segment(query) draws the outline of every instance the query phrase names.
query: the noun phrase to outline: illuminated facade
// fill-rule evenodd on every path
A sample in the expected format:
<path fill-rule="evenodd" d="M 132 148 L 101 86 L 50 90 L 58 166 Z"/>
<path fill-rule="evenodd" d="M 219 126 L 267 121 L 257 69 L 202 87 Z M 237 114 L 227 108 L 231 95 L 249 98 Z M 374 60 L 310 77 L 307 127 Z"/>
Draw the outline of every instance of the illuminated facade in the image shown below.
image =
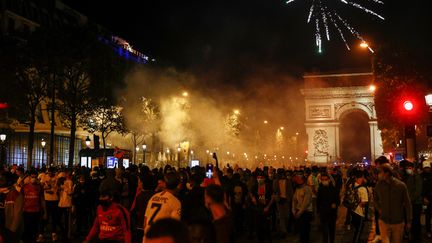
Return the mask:
<path fill-rule="evenodd" d="M 306 118 L 305 126 L 308 137 L 308 160 L 313 162 L 324 163 L 328 163 L 337 161 L 342 162 L 346 161 L 343 154 L 345 148 L 346 154 L 350 152 L 341 138 L 351 132 L 357 136 L 353 139 L 368 139 L 365 144 L 358 144 L 358 151 L 363 151 L 355 161 L 347 161 L 350 162 L 360 162 L 373 160 L 383 154 L 381 134 L 378 128 L 377 118 L 374 101 L 374 86 L 370 86 L 373 80 L 373 73 L 345 73 L 343 74 L 313 74 L 304 76 L 305 84 L 305 88 L 301 91 L 305 98 Z M 343 120 L 354 113 L 357 113 L 365 117 L 365 125 L 367 130 L 361 131 L 347 131 L 343 130 Z M 357 123 L 363 122 L 358 119 Z"/>
<path fill-rule="evenodd" d="M 119 37 L 113 35 L 103 27 L 94 23 L 89 23 L 88 18 L 65 4 L 58 0 L 48 0 L 44 1 L 32 0 L 0 0 L 0 38 L 4 41 L 12 41 L 16 42 L 25 41 L 28 36 L 39 27 L 50 28 L 59 28 L 63 26 L 79 26 L 85 24 L 89 24 L 105 36 L 109 37 L 100 37 L 101 41 L 112 46 L 115 52 L 126 59 L 131 60 L 137 63 L 146 63 L 154 60 L 136 50 L 125 40 Z M 8 119 L 7 113 L 0 118 L 0 129 L 2 129 L 2 134 L 6 129 L 8 134 L 6 144 L 6 160 L 9 165 L 14 164 L 26 166 L 27 162 L 28 135 L 29 127 L 25 124 L 19 122 L 15 119 Z M 50 123 L 51 112 L 48 108 L 47 102 L 41 102 L 37 109 L 32 166 L 39 167 L 44 162 L 50 161 L 49 154 L 50 146 L 49 142 L 51 121 Z M 54 151 L 53 160 L 55 164 L 63 164 L 68 162 L 69 156 L 69 138 L 70 130 L 64 126 L 56 113 L 54 121 L 55 127 Z M 75 164 L 79 163 L 78 152 L 85 146 L 84 141 L 89 134 L 78 128 L 76 135 L 75 148 Z M 41 143 L 42 139 L 47 142 L 43 149 Z"/>

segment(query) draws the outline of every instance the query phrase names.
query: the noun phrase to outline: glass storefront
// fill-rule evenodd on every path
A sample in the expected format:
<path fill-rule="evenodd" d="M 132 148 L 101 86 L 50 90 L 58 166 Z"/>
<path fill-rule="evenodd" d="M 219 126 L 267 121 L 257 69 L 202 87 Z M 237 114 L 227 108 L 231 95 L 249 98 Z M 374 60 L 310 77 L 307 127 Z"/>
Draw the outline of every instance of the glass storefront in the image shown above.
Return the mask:
<path fill-rule="evenodd" d="M 27 166 L 28 133 L 15 133 L 10 135 L 10 139 L 8 139 L 7 148 L 7 159 L 8 165 L 21 165 L 25 167 Z M 47 164 L 47 161 L 49 161 L 49 157 L 50 143 L 49 145 L 50 136 L 49 134 L 35 133 L 34 141 L 33 156 L 33 160 L 32 165 L 35 167 L 40 167 L 42 163 Z M 54 163 L 65 165 L 68 163 L 69 157 L 69 137 L 59 135 L 55 135 L 54 152 Z M 79 159 L 78 154 L 82 147 L 82 140 L 76 138 L 75 142 L 74 163 L 79 163 Z M 41 143 L 42 139 L 47 142 L 45 148 L 42 148 Z"/>

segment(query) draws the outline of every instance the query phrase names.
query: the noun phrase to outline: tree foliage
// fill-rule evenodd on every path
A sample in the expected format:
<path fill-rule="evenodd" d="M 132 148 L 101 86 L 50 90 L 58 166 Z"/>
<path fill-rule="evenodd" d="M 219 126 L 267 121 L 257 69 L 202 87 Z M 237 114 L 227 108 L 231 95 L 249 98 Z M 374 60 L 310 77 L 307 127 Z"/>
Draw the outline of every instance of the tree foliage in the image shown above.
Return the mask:
<path fill-rule="evenodd" d="M 426 62 L 414 54 L 406 51 L 397 47 L 392 46 L 383 48 L 378 52 L 377 56 L 375 73 L 378 86 L 375 96 L 375 102 L 379 127 L 382 132 L 384 150 L 394 149 L 399 140 L 403 138 L 403 133 L 404 125 L 408 123 L 419 125 L 426 123 L 428 109 L 425 103 L 424 97 L 428 89 L 428 85 L 432 79 L 431 71 Z M 413 102 L 416 110 L 410 114 L 404 111 L 403 104 L 407 100 Z"/>

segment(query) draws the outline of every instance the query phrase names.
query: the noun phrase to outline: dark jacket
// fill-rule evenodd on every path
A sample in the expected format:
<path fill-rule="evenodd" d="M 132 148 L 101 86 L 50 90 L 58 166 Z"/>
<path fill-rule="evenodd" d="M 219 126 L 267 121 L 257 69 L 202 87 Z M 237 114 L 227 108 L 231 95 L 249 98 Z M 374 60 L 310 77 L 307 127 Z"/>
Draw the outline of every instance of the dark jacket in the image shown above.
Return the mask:
<path fill-rule="evenodd" d="M 280 194 L 281 196 L 280 190 L 279 181 L 284 180 L 285 180 L 285 193 L 286 197 L 282 200 L 284 200 L 288 202 L 292 202 L 294 192 L 292 182 L 289 180 L 285 178 L 279 179 L 280 178 L 273 180 L 273 190 L 277 200 L 279 203 L 281 199 Z"/>
<path fill-rule="evenodd" d="M 406 185 L 409 193 L 410 199 L 412 204 L 420 204 L 420 206 L 423 202 L 421 194 L 422 194 L 422 179 L 420 175 L 416 174 L 412 175 L 409 175 L 405 177 L 404 182 Z"/>
<path fill-rule="evenodd" d="M 432 173 L 425 173 L 425 171 L 422 175 L 422 181 L 423 179 L 422 188 L 422 196 L 430 201 L 432 201 Z"/>
<path fill-rule="evenodd" d="M 392 177 L 389 183 L 385 181 L 378 181 L 375 190 L 375 204 L 380 213 L 380 219 L 389 224 L 398 224 L 404 222 L 406 215 L 406 220 L 411 223 L 412 217 L 412 210 L 411 203 L 406 185 L 403 182 L 396 178 Z"/>
<path fill-rule="evenodd" d="M 320 214 L 321 218 L 325 218 L 331 214 L 336 214 L 337 210 L 337 206 L 338 207 L 340 203 L 340 199 L 337 188 L 330 183 L 330 185 L 328 186 L 324 186 L 320 184 L 317 194 L 317 205 L 318 213 Z M 336 208 L 332 208 L 332 204 L 336 204 Z"/>

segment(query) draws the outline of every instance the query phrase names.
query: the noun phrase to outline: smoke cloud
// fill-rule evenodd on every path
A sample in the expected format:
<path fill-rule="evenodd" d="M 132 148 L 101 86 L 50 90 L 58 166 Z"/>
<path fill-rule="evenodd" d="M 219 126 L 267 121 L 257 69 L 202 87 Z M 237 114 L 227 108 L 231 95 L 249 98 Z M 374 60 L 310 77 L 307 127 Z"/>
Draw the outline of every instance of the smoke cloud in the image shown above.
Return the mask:
<path fill-rule="evenodd" d="M 290 162 L 289 157 L 297 157 L 303 146 L 296 133 L 304 134 L 304 103 L 300 91 L 303 81 L 299 78 L 295 78 L 271 68 L 258 68 L 234 84 L 223 84 L 214 82 L 215 76 L 210 77 L 208 74 L 181 72 L 171 68 L 164 69 L 140 66 L 136 68 L 125 77 L 126 88 L 118 92 L 123 101 L 122 105 L 127 126 L 146 134 L 145 141 L 150 151 L 163 153 L 167 149 L 175 150 L 182 142 L 188 142 L 188 149 L 194 151 L 194 158 L 205 162 L 207 156 L 206 151 L 217 152 L 222 164 L 228 163 L 251 167 L 255 166 L 259 163 L 272 164 L 276 166 L 285 165 Z M 140 104 L 143 99 L 152 101 L 156 106 L 157 120 L 147 119 L 142 113 L 143 108 Z M 125 137 L 121 146 L 127 148 L 134 149 L 129 137 Z"/>

